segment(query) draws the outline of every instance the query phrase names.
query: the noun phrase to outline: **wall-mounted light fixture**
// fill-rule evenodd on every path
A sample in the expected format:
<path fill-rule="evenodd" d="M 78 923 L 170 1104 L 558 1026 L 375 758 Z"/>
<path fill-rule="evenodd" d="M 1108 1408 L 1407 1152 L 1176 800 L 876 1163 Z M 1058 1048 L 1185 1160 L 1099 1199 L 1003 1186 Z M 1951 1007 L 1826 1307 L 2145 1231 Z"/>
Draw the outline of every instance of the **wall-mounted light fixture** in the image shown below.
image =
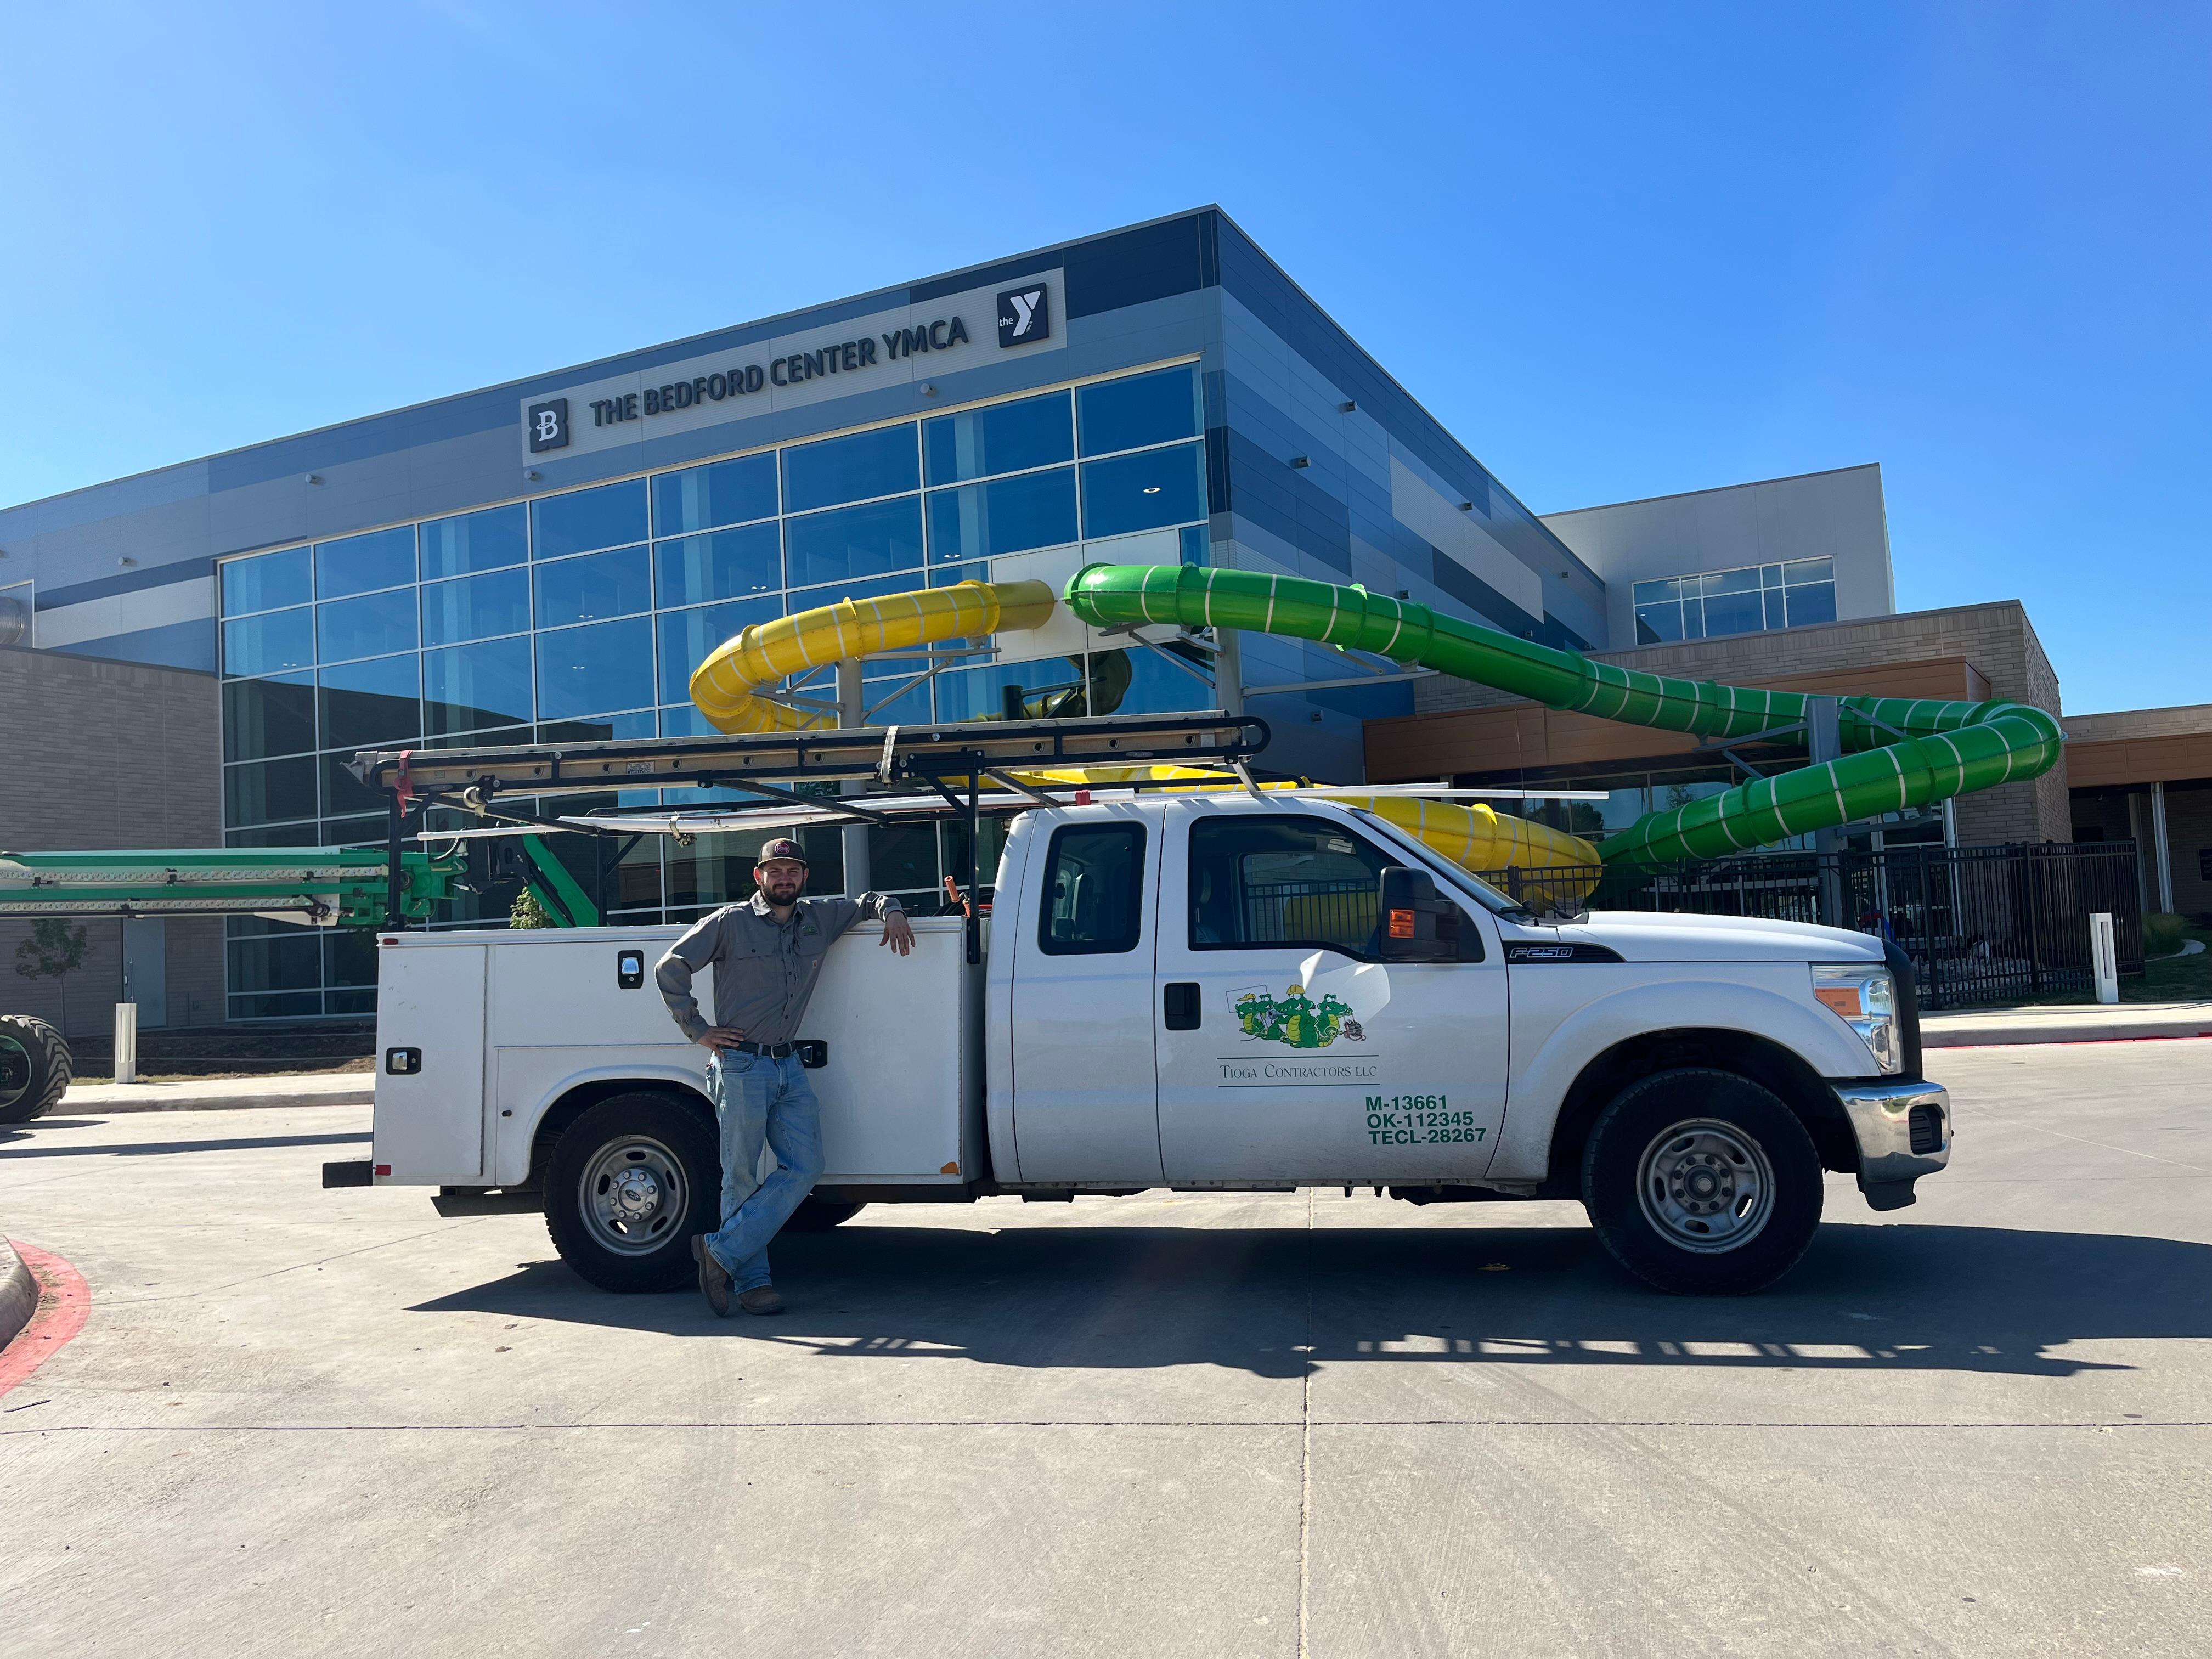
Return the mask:
<path fill-rule="evenodd" d="M 1297 455 L 1290 458 L 1289 465 L 1294 469 L 1308 469 L 1310 464 L 1309 456 Z"/>
<path fill-rule="evenodd" d="M 1339 406 L 1340 412 L 1346 413 L 1356 412 L 1358 406 L 1356 401 L 1348 399 L 1340 403 Z"/>
<path fill-rule="evenodd" d="M 528 482 L 541 482 L 543 475 L 538 469 L 529 468 L 525 471 L 525 479 Z"/>
<path fill-rule="evenodd" d="M 321 485 L 324 481 L 320 475 L 312 472 L 305 475 L 304 482 L 309 485 Z"/>
<path fill-rule="evenodd" d="M 1474 510 L 1474 503 L 1468 500 L 1464 500 L 1459 503 L 1459 508 L 1463 512 L 1470 512 Z"/>
<path fill-rule="evenodd" d="M 134 557 L 125 556 L 118 557 L 118 566 L 126 567 L 133 567 L 138 562 Z"/>
<path fill-rule="evenodd" d="M 933 383 L 922 383 L 919 388 L 919 394 L 924 397 L 933 397 L 937 395 L 937 389 Z"/>

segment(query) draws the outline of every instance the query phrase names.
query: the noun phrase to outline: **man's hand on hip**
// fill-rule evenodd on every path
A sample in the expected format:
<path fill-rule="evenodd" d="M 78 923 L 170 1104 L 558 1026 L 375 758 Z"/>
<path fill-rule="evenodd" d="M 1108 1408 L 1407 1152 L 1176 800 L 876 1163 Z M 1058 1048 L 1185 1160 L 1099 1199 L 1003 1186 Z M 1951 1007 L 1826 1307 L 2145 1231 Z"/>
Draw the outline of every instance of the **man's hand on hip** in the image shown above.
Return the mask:
<path fill-rule="evenodd" d="M 744 1040 L 744 1031 L 739 1028 L 719 1026 L 709 1027 L 696 1041 L 716 1053 L 729 1048 Z"/>
<path fill-rule="evenodd" d="M 890 946 L 902 957 L 910 953 L 914 947 L 915 937 L 907 918 L 902 912 L 892 912 L 885 919 L 882 944 Z"/>

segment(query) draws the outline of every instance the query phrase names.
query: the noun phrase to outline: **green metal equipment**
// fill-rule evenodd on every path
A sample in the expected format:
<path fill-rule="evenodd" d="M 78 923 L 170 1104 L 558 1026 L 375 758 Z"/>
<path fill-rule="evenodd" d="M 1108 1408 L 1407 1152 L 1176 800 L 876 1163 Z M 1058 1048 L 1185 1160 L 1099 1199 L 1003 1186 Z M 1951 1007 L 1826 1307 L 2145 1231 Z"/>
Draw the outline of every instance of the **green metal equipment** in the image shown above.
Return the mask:
<path fill-rule="evenodd" d="M 391 865 L 385 850 L 362 848 L 228 849 L 36 853 L 0 853 L 0 918 L 252 915 L 298 922 L 372 929 L 392 925 Z M 465 854 L 402 854 L 399 915 L 406 921 L 427 921 L 466 867 Z"/>
<path fill-rule="evenodd" d="M 1103 628 L 1158 623 L 1262 630 L 1379 654 L 1528 697 L 1550 708 L 1726 741 L 1771 737 L 1808 722 L 1808 696 L 1662 677 L 1601 662 L 1349 586 L 1264 574 L 1186 566 L 1089 566 L 1073 578 L 1064 599 L 1085 623 Z M 1601 844 L 1608 866 L 1714 857 L 2043 774 L 2058 762 L 2065 737 L 2051 714 L 2020 702 L 1840 697 L 1840 758 L 1755 780 L 1702 800 L 1650 813 Z"/>

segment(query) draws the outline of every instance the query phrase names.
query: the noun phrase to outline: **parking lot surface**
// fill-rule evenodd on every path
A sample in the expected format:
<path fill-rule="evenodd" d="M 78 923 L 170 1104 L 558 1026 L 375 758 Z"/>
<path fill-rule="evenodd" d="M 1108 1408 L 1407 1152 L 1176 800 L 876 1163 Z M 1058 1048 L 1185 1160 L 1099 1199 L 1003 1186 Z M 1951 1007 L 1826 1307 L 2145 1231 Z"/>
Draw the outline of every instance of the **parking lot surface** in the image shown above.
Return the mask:
<path fill-rule="evenodd" d="M 1710 1302 L 1646 1293 L 1607 1261 L 1571 1204 L 1411 1206 L 1361 1192 L 871 1209 L 837 1231 L 778 1245 L 785 1318 L 716 1322 L 695 1293 L 623 1297 L 592 1290 L 558 1263 L 535 1216 L 441 1220 L 419 1190 L 319 1190 L 320 1162 L 365 1153 L 366 1107 L 51 1119 L 0 1136 L 0 1230 L 72 1262 L 92 1288 L 85 1329 L 0 1401 L 0 1654 L 92 1656 L 177 1653 L 1536 1655 L 2203 1654 L 2212 1613 L 2212 1040 L 1931 1053 L 1959 1107 L 1957 1155 L 1911 1210 L 1875 1217 L 1840 1178 L 1809 1257 L 1765 1296 Z"/>

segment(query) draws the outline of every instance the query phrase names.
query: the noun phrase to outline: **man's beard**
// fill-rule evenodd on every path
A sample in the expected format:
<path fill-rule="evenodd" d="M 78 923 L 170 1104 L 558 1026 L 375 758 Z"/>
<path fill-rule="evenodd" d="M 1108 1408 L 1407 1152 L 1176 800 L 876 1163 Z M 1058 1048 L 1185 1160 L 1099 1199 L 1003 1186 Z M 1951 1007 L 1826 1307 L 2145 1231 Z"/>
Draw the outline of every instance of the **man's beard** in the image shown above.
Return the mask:
<path fill-rule="evenodd" d="M 804 884 L 799 883 L 769 884 L 763 890 L 773 904 L 782 905 L 793 902 L 800 893 Z"/>

